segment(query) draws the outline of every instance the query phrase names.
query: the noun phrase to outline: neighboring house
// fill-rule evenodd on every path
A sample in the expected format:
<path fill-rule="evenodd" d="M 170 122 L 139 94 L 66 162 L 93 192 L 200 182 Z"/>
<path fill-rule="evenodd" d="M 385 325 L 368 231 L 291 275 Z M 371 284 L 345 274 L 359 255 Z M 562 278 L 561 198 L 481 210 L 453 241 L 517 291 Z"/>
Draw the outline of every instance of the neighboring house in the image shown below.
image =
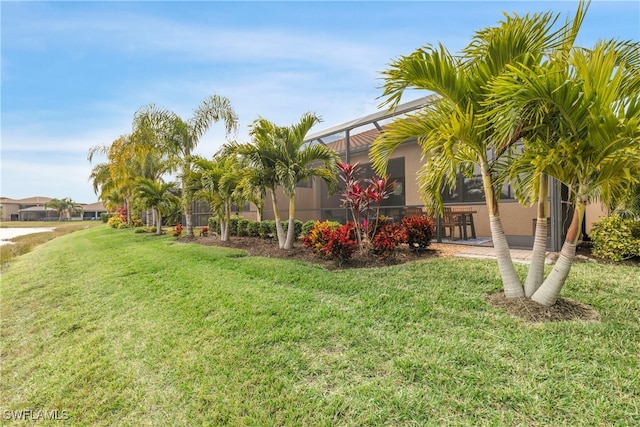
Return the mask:
<path fill-rule="evenodd" d="M 83 212 L 82 216 L 83 220 L 97 220 L 101 219 L 101 213 L 107 213 L 107 210 L 102 202 L 96 202 L 89 204 L 79 204 L 82 206 Z"/>
<path fill-rule="evenodd" d="M 45 204 L 53 199 L 46 197 L 38 196 L 22 199 L 13 199 L 4 197 L 0 197 L 0 205 L 2 212 L 1 221 L 17 221 L 21 220 L 21 210 L 26 212 L 22 215 L 28 218 L 42 218 L 42 220 L 46 218 L 48 213 L 45 209 Z M 51 217 L 56 218 L 57 216 L 55 210 Z"/>
<path fill-rule="evenodd" d="M 369 152 L 372 143 L 386 124 L 397 117 L 418 109 L 433 101 L 434 96 L 428 96 L 397 106 L 393 112 L 382 111 L 309 135 L 306 142 L 315 144 L 321 143 L 333 148 L 345 163 L 359 162 L 370 177 L 371 171 Z M 388 165 L 388 173 L 397 183 L 396 192 L 383 203 L 381 213 L 397 220 L 401 219 L 407 207 L 424 207 L 417 183 L 417 173 L 423 164 L 421 150 L 415 140 L 406 142 L 396 149 Z M 337 220 L 343 222 L 348 218 L 348 213 L 341 205 L 339 192 L 330 197 L 324 183 L 317 180 L 300 183 L 296 197 L 296 218 L 302 220 Z M 500 210 L 503 226 L 510 242 L 515 247 L 532 247 L 536 208 L 522 206 L 515 199 L 511 185 L 505 185 L 502 191 Z M 467 178 L 460 175 L 456 188 L 443 192 L 444 205 L 456 208 L 468 208 L 474 211 L 473 217 L 477 236 L 491 237 L 488 217 L 480 177 Z M 560 250 L 570 220 L 567 216 L 567 206 L 568 194 L 561 184 L 555 182 L 551 184 L 549 249 L 555 251 Z M 608 213 L 598 202 L 587 207 L 585 232 L 589 232 L 593 222 Z M 288 204 L 283 194 L 279 198 L 282 219 L 287 219 Z M 264 219 L 273 219 L 272 203 L 266 202 Z M 255 205 L 244 216 L 255 219 Z"/>
<path fill-rule="evenodd" d="M 59 219 L 59 214 L 55 209 L 44 206 L 53 198 L 38 196 L 22 199 L 14 199 L 3 197 L 0 198 L 0 206 L 2 214 L 1 221 L 53 221 Z M 90 204 L 79 204 L 82 208 L 82 213 L 73 215 L 72 220 L 87 220 L 100 219 L 100 214 L 107 212 L 102 202 L 97 202 Z"/>

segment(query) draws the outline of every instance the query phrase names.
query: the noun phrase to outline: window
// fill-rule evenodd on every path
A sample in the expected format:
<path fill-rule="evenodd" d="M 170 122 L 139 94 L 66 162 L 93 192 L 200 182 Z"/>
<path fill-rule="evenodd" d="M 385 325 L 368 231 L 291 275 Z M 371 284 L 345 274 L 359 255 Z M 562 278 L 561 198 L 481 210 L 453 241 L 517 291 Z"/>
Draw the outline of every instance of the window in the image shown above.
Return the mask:
<path fill-rule="evenodd" d="M 485 195 L 481 175 L 474 175 L 473 177 L 469 178 L 459 173 L 456 180 L 456 185 L 454 188 L 444 187 L 442 193 L 443 202 L 448 203 L 458 203 L 481 202 L 485 201 Z M 505 183 L 502 187 L 500 196 L 501 200 L 507 200 L 514 199 L 513 189 L 510 183 Z"/>

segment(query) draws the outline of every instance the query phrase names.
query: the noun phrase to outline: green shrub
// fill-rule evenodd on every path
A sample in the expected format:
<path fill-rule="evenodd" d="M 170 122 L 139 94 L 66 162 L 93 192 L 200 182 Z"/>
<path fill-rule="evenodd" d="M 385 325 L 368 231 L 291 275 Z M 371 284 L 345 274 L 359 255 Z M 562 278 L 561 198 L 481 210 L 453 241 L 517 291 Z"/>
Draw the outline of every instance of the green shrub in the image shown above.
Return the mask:
<path fill-rule="evenodd" d="M 241 217 L 237 219 L 236 228 L 236 232 L 237 236 L 241 237 L 248 236 L 247 227 L 250 221 Z"/>
<path fill-rule="evenodd" d="M 101 220 L 103 223 L 107 223 L 110 218 L 113 217 L 114 214 L 112 213 L 101 213 L 100 216 Z"/>
<path fill-rule="evenodd" d="M 275 220 L 263 220 L 260 224 L 260 236 L 263 238 L 271 238 L 275 236 L 276 236 L 276 229 Z"/>
<path fill-rule="evenodd" d="M 247 232 L 248 236 L 253 237 L 260 237 L 261 223 L 258 221 L 249 221 L 249 222 L 246 227 Z"/>
<path fill-rule="evenodd" d="M 212 216 L 208 218 L 208 225 L 211 232 L 218 233 L 220 230 L 220 222 L 217 216 Z"/>
<path fill-rule="evenodd" d="M 636 256 L 640 256 L 640 222 L 635 220 L 622 218 L 616 215 L 614 215 L 596 222 L 593 226 L 590 234 L 593 244 L 592 254 L 597 257 L 617 261 L 621 261 Z"/>
<path fill-rule="evenodd" d="M 238 234 L 238 221 L 242 218 L 238 217 L 240 216 L 232 215 L 229 220 L 229 234 L 232 236 L 237 236 Z"/>
<path fill-rule="evenodd" d="M 155 233 L 156 230 L 155 227 L 149 227 L 143 226 L 145 227 L 139 227 L 135 228 L 134 233 L 139 233 L 137 234 L 144 233 Z"/>

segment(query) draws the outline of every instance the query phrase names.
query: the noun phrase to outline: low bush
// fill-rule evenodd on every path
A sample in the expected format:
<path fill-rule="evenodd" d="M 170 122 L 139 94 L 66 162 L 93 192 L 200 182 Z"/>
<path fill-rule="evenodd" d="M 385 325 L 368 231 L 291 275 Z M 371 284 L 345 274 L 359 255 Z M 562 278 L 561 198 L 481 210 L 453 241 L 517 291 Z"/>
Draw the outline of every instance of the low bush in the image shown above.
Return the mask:
<path fill-rule="evenodd" d="M 303 237 L 303 243 L 306 247 L 311 249 L 316 255 L 325 255 L 324 247 L 327 243 L 325 237 L 324 230 L 333 230 L 341 225 L 340 223 L 331 221 L 314 221 L 313 225 L 309 232 Z"/>
<path fill-rule="evenodd" d="M 209 229 L 216 233 L 220 231 L 220 223 L 219 219 L 215 216 L 210 216 L 208 219 L 208 223 Z"/>
<path fill-rule="evenodd" d="M 358 249 L 358 242 L 356 236 L 356 231 L 355 226 L 351 223 L 347 223 L 346 225 L 342 225 L 333 229 L 329 228 L 325 228 L 322 232 L 322 238 L 327 242 L 323 247 L 324 252 L 331 258 L 336 260 L 339 265 L 351 258 Z"/>
<path fill-rule="evenodd" d="M 229 234 L 232 236 L 238 236 L 238 221 L 242 218 L 234 215 L 230 217 L 229 222 Z"/>
<path fill-rule="evenodd" d="M 275 220 L 263 220 L 260 224 L 260 237 L 265 238 L 271 238 L 275 236 L 276 234 L 276 225 Z"/>
<path fill-rule="evenodd" d="M 402 219 L 401 224 L 403 230 L 406 237 L 406 242 L 412 250 L 419 251 L 426 249 L 430 244 L 433 237 L 435 228 L 432 220 L 427 215 L 416 215 L 414 216 L 409 216 Z"/>
<path fill-rule="evenodd" d="M 385 260 L 394 256 L 397 247 L 406 240 L 406 236 L 402 228 L 397 224 L 389 223 L 391 224 L 385 224 L 381 227 L 379 227 L 371 242 L 371 246 L 373 253 L 377 255 L 381 259 Z"/>
<path fill-rule="evenodd" d="M 246 227 L 246 229 L 248 236 L 253 237 L 260 237 L 261 223 L 262 222 L 256 221 L 249 221 L 249 222 Z"/>
<path fill-rule="evenodd" d="M 239 217 L 236 223 L 236 232 L 237 236 L 242 237 L 248 236 L 247 226 L 251 221 L 248 220 L 241 217 Z"/>
<path fill-rule="evenodd" d="M 614 261 L 620 261 L 640 255 L 640 222 L 633 219 L 626 219 L 616 215 L 614 215 L 596 222 L 593 226 L 590 234 L 593 244 L 592 254 L 597 257 L 607 259 Z"/>
<path fill-rule="evenodd" d="M 182 234 L 183 228 L 181 224 L 177 224 L 174 228 L 173 233 L 173 237 L 180 237 Z"/>
<path fill-rule="evenodd" d="M 103 223 L 107 223 L 110 218 L 113 217 L 114 214 L 112 213 L 101 213 L 100 216 L 101 220 Z"/>
<path fill-rule="evenodd" d="M 114 215 L 108 219 L 107 224 L 109 227 L 118 229 L 122 228 L 126 228 L 127 226 L 126 220 L 123 221 L 123 220 L 120 216 Z"/>

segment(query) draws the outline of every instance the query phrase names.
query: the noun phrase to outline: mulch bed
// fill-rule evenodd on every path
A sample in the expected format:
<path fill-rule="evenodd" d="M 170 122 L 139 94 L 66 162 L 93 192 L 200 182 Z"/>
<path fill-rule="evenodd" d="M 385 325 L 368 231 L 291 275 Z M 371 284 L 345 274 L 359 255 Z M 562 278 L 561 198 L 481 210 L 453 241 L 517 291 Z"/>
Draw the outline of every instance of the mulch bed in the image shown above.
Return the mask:
<path fill-rule="evenodd" d="M 333 260 L 315 255 L 311 250 L 299 242 L 295 244 L 294 249 L 289 251 L 279 250 L 277 242 L 273 239 L 266 239 L 251 237 L 242 237 L 232 236 L 228 242 L 221 242 L 218 236 L 196 237 L 187 240 L 209 246 L 218 246 L 246 250 L 249 256 L 257 256 L 298 260 L 322 266 L 328 270 L 377 267 L 401 264 L 412 261 L 452 255 L 463 250 L 464 246 L 460 245 L 440 244 L 434 243 L 427 249 L 417 253 L 409 249 L 408 245 L 402 245 L 397 249 L 395 256 L 382 260 L 375 256 L 367 254 L 354 254 L 353 258 L 340 265 Z M 180 239 L 187 242 L 186 238 Z"/>
<path fill-rule="evenodd" d="M 599 320 L 599 315 L 592 307 L 567 298 L 559 298 L 553 306 L 547 307 L 541 305 L 531 300 L 524 298 L 507 299 L 502 291 L 486 295 L 486 300 L 495 307 L 504 308 L 507 313 L 513 316 L 518 317 L 532 323 L 538 323 L 562 321 L 570 321 L 577 320 L 586 322 Z"/>
<path fill-rule="evenodd" d="M 294 249 L 290 251 L 280 250 L 275 240 L 267 239 L 232 236 L 228 242 L 221 242 L 217 235 L 205 237 L 181 238 L 182 242 L 191 242 L 209 246 L 218 246 L 245 250 L 249 256 L 257 256 L 297 260 L 322 266 L 328 270 L 378 267 L 388 265 L 401 264 L 412 261 L 440 257 L 450 257 L 466 248 L 462 245 L 432 243 L 428 249 L 417 253 L 409 249 L 407 245 L 399 247 L 394 257 L 384 260 L 368 254 L 363 255 L 357 254 L 350 260 L 340 265 L 333 260 L 317 256 L 309 249 L 297 242 Z M 555 305 L 551 307 L 545 307 L 525 298 L 517 299 L 507 299 L 502 292 L 489 294 L 485 298 L 493 306 L 505 309 L 509 314 L 523 319 L 528 322 L 536 324 L 559 321 L 599 321 L 599 315 L 593 308 L 567 298 L 559 298 Z M 577 262 L 596 262 L 583 249 Z"/>

